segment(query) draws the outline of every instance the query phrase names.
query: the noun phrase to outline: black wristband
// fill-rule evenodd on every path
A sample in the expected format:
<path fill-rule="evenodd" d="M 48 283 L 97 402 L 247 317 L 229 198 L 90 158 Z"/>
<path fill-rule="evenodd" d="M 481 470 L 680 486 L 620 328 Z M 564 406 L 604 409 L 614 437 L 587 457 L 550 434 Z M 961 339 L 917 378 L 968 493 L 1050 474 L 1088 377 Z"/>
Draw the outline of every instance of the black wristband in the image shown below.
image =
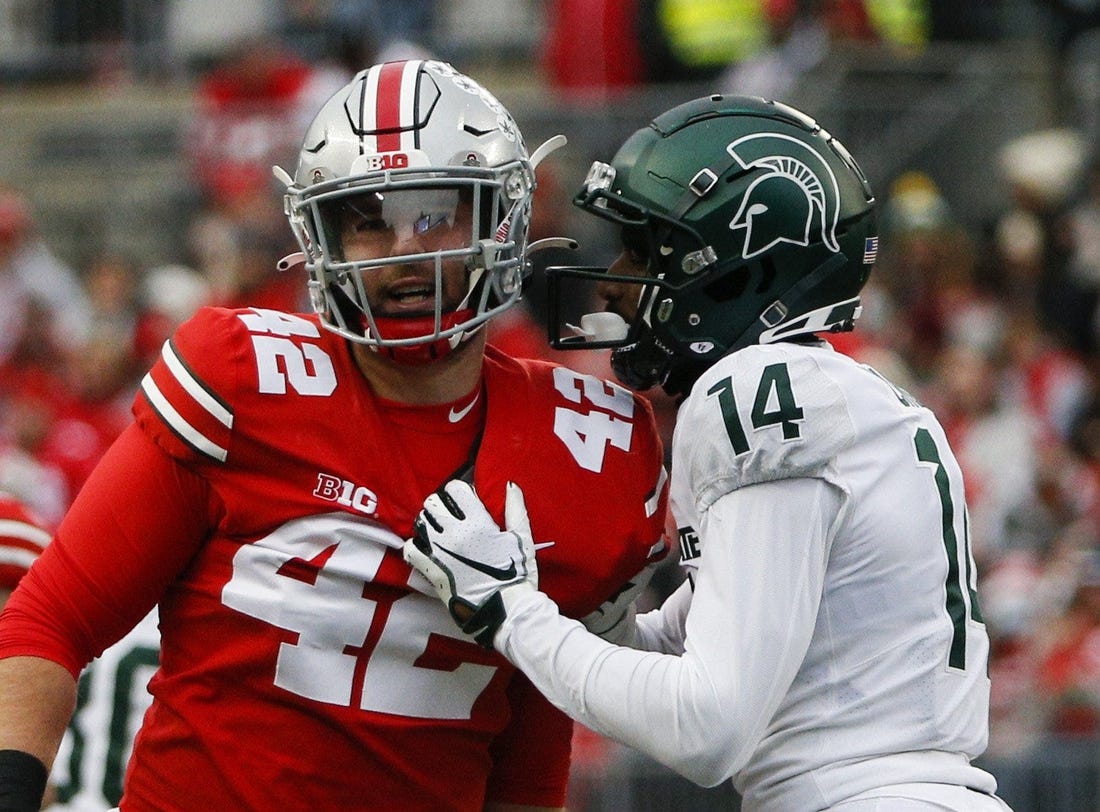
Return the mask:
<path fill-rule="evenodd" d="M 37 758 L 25 752 L 17 750 L 0 750 L 0 812 L 38 812 L 41 806 L 48 779 L 48 772 L 44 764 Z"/>

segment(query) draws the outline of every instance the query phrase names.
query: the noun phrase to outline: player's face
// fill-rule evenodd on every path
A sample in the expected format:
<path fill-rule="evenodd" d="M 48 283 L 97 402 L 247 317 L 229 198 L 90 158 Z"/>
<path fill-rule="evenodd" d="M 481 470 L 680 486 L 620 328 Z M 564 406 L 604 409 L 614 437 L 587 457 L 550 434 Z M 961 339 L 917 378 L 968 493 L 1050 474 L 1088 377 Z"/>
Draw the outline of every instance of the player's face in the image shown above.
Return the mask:
<path fill-rule="evenodd" d="M 637 313 L 640 301 L 645 290 L 643 286 L 620 282 L 605 281 L 600 283 L 597 294 L 605 301 L 605 309 L 622 316 L 627 323 L 632 323 Z M 624 248 L 608 269 L 608 275 L 635 277 L 648 277 L 648 252 L 644 247 L 629 239 L 624 235 Z"/>
<path fill-rule="evenodd" d="M 338 214 L 340 247 L 347 262 L 392 258 L 392 263 L 362 271 L 362 278 L 369 303 L 375 315 L 385 316 L 430 313 L 434 309 L 436 293 L 436 252 L 468 248 L 473 234 L 472 207 L 467 196 L 456 189 L 405 190 L 370 193 L 342 201 Z M 468 273 L 462 256 L 442 259 L 442 307 L 445 312 L 457 308 L 466 294 Z"/>

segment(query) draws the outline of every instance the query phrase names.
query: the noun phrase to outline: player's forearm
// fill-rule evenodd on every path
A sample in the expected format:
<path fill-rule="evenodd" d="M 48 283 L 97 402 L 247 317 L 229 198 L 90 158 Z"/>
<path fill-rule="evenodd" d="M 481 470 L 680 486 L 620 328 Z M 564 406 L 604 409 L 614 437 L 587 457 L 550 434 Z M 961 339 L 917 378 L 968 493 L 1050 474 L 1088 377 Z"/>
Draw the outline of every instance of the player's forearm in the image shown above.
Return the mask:
<path fill-rule="evenodd" d="M 712 786 L 730 777 L 728 731 L 743 727 L 729 713 L 737 707 L 703 669 L 681 657 L 617 647 L 587 632 L 581 624 L 560 615 L 555 604 L 544 593 L 532 592 L 516 600 L 494 640 L 495 647 L 528 676 L 534 685 L 554 704 L 591 729 L 633 747 L 701 785 Z"/>
<path fill-rule="evenodd" d="M 30 754 L 42 761 L 47 768 L 51 767 L 67 724 L 75 706 L 76 682 L 67 669 L 51 661 L 34 657 L 12 657 L 0 660 L 0 750 L 19 750 Z"/>
<path fill-rule="evenodd" d="M 659 608 L 637 616 L 630 646 L 637 649 L 670 654 L 682 654 L 684 649 L 685 627 L 687 613 L 691 603 L 692 589 L 691 583 L 685 580 L 679 587 Z"/>
<path fill-rule="evenodd" d="M 735 774 L 745 765 L 803 658 L 816 615 L 829 530 L 843 500 L 840 492 L 817 480 L 789 480 L 780 485 L 760 485 L 723 497 L 705 514 L 701 528 L 707 541 L 693 594 L 685 585 L 675 595 L 655 634 L 675 639 L 682 620 L 684 642 L 691 641 L 681 656 L 617 648 L 585 632 L 580 624 L 560 616 L 554 603 L 542 593 L 525 594 L 512 606 L 493 643 L 555 704 L 588 727 L 634 747 L 701 785 L 713 785 Z M 783 509 L 790 498 L 813 508 L 797 512 Z M 735 595 L 754 595 L 754 600 L 731 601 Z"/>

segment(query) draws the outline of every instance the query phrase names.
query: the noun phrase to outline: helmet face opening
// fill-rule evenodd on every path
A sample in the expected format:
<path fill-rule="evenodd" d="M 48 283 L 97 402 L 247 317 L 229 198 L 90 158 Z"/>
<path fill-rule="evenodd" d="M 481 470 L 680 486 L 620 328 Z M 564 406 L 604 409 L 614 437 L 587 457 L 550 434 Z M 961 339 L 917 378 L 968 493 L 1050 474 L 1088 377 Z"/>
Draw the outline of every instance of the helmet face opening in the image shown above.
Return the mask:
<path fill-rule="evenodd" d="M 324 326 L 350 340 L 383 350 L 395 360 L 417 363 L 438 359 L 478 331 L 487 320 L 516 303 L 521 295 L 534 175 L 522 138 L 510 114 L 483 87 L 443 62 L 413 60 L 387 63 L 364 70 L 324 105 L 306 134 L 296 174 L 286 193 L 286 212 L 306 260 L 312 305 Z"/>
<path fill-rule="evenodd" d="M 548 328 L 551 347 L 560 350 L 591 349 L 616 349 L 635 342 L 645 328 L 654 303 L 668 286 L 659 278 L 612 274 L 605 268 L 590 266 L 554 266 L 546 269 L 549 298 Z M 618 285 L 623 297 L 633 303 L 632 312 L 625 315 L 598 308 L 601 297 L 600 290 L 608 285 Z M 577 309 L 589 310 L 582 314 Z"/>
<path fill-rule="evenodd" d="M 618 226 L 628 263 L 618 259 L 614 267 L 646 268 L 639 307 L 631 314 L 632 297 L 622 297 L 622 288 L 600 288 L 592 269 L 551 268 L 558 292 L 572 286 L 563 281 L 588 279 L 600 309 L 610 306 L 631 323 L 628 330 L 606 330 L 606 316 L 590 330 L 562 328 L 559 304 L 549 327 L 551 342 L 564 348 L 614 346 L 613 366 L 627 384 L 642 388 L 658 384 L 690 387 L 694 375 L 723 355 L 746 346 L 850 328 L 859 313 L 859 293 L 878 253 L 873 197 L 865 177 L 847 151 L 809 117 L 781 104 L 751 97 L 711 96 L 673 108 L 627 139 L 610 164 L 595 163 L 574 203 L 580 208 Z"/>
<path fill-rule="evenodd" d="M 480 239 L 474 227 L 475 218 L 471 195 L 468 190 L 456 188 L 415 188 L 365 192 L 353 188 L 337 196 L 318 199 L 317 219 L 323 224 L 321 232 L 334 262 L 357 263 L 380 261 L 397 264 L 418 261 L 437 252 L 466 251 Z"/>
<path fill-rule="evenodd" d="M 468 330 L 475 315 L 490 316 L 494 308 L 512 299 L 520 291 L 519 262 L 494 259 L 493 273 L 486 274 L 485 242 L 494 242 L 493 248 L 514 249 L 514 243 L 495 243 L 492 238 L 502 219 L 499 189 L 475 181 L 471 184 L 430 186 L 379 184 L 369 192 L 359 185 L 318 196 L 312 210 L 320 253 L 326 258 L 327 294 L 343 293 L 332 319 L 345 329 L 377 341 L 380 345 L 411 346 L 421 342 L 421 337 L 446 338 Z M 461 311 L 465 318 L 448 320 L 445 315 Z"/>
<path fill-rule="evenodd" d="M 663 318 L 664 312 L 659 303 L 669 302 L 681 292 L 674 274 L 669 274 L 664 261 L 672 254 L 668 247 L 672 242 L 685 247 L 682 254 L 704 256 L 705 245 L 699 235 L 681 223 L 620 196 L 609 194 L 604 190 L 585 189 L 574 198 L 575 205 L 618 226 L 622 249 L 631 259 L 630 268 L 639 271 L 637 275 L 612 274 L 608 268 L 561 266 L 547 268 L 549 299 L 548 330 L 551 346 L 561 350 L 620 348 L 635 343 L 650 326 L 653 318 Z M 601 306 L 601 287 L 606 289 L 608 285 L 616 285 L 617 299 L 629 303 L 625 330 L 617 325 L 611 330 L 610 312 L 602 312 L 596 320 L 591 313 L 578 317 L 562 304 L 584 302 Z M 614 169 L 597 161 L 589 176 L 613 177 Z M 580 326 L 570 321 L 571 316 Z"/>

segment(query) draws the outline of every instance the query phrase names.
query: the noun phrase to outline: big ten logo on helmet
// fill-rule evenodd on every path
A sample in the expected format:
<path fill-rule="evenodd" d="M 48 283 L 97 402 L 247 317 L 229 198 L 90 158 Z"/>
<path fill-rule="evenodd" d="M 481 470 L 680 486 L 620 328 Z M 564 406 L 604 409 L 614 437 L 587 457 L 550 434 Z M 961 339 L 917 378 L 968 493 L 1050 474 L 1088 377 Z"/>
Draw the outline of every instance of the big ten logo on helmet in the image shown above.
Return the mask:
<path fill-rule="evenodd" d="M 366 155 L 362 156 L 365 171 L 376 171 L 394 169 L 401 169 L 408 168 L 410 164 L 409 154 L 398 152 L 386 153 Z"/>
<path fill-rule="evenodd" d="M 353 482 L 325 473 L 318 473 L 316 486 L 313 495 L 321 499 L 339 504 L 366 515 L 374 515 L 377 511 L 377 497 L 375 493 L 364 486 L 358 486 Z"/>
<path fill-rule="evenodd" d="M 695 529 L 690 526 L 685 526 L 678 529 L 680 552 L 681 561 L 691 560 L 699 557 L 701 553 L 698 534 Z"/>

